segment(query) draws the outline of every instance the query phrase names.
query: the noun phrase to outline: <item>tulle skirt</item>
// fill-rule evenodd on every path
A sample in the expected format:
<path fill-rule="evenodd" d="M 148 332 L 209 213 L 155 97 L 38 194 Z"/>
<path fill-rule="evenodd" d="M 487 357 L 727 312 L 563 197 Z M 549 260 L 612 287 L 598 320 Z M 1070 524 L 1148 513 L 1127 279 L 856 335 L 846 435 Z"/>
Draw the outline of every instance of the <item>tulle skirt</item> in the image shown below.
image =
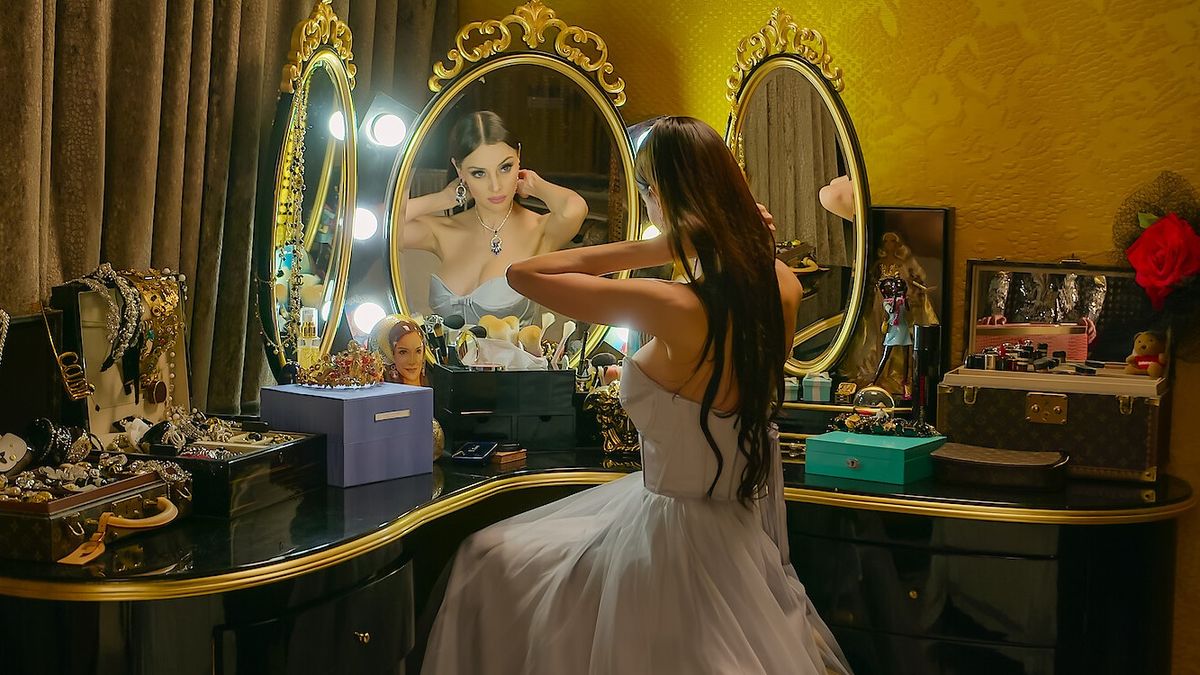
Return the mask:
<path fill-rule="evenodd" d="M 735 502 L 665 496 L 646 490 L 639 472 L 505 520 L 473 535 L 461 547 L 454 562 L 443 603 L 433 627 L 422 672 L 428 674 L 645 674 L 698 673 L 774 674 L 849 673 L 841 653 L 790 566 L 781 565 L 779 548 L 763 529 L 759 513 Z"/>

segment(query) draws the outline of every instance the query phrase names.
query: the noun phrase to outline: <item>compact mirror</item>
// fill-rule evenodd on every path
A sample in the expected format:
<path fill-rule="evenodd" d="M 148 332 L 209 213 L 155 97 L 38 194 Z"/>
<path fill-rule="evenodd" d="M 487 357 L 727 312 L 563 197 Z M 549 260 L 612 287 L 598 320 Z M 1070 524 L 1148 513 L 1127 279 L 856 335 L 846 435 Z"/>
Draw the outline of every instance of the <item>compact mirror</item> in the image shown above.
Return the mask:
<path fill-rule="evenodd" d="M 356 119 L 350 92 L 354 85 L 350 30 L 333 12 L 328 0 L 317 3 L 310 16 L 294 29 L 289 61 L 284 69 L 271 143 L 276 164 L 260 176 L 256 237 L 257 301 L 272 369 L 279 379 L 288 361 L 305 366 L 330 353 L 342 312 L 351 244 L 352 221 L 356 203 Z"/>
<path fill-rule="evenodd" d="M 844 353 L 863 306 L 866 273 L 867 217 L 870 205 L 865 168 L 852 123 L 838 92 L 844 87 L 840 68 L 833 67 L 823 37 L 816 31 L 798 27 L 787 13 L 777 8 L 763 30 L 741 41 L 727 96 L 732 103 L 726 139 L 742 167 L 755 197 L 774 216 L 778 256 L 792 268 L 806 289 L 799 309 L 792 351 L 786 369 L 796 375 L 829 370 Z"/>
<path fill-rule="evenodd" d="M 968 260 L 969 312 L 965 323 L 964 354 L 980 352 L 986 348 L 1028 340 L 1048 346 L 1047 353 L 1066 352 L 1070 361 L 1124 362 L 1130 354 L 1136 334 L 1156 326 L 1155 314 L 1143 289 L 1136 282 L 1133 271 L 1129 269 L 1084 265 Z"/>
<path fill-rule="evenodd" d="M 566 24 L 536 0 L 503 19 L 469 23 L 459 34 L 446 63 L 437 65 L 429 86 L 437 93 L 415 123 L 409 142 L 396 167 L 388 223 L 391 277 L 398 305 L 404 314 L 442 317 L 447 327 L 484 326 L 491 338 L 510 329 L 515 334 L 532 325 L 546 328 L 542 338 L 551 343 L 567 338 L 577 355 L 598 348 L 609 328 L 580 326 L 574 335 L 561 335 L 570 317 L 556 316 L 510 289 L 503 275 L 510 264 L 544 252 L 621 240 L 637 235 L 639 217 L 632 153 L 618 109 L 625 101 L 623 81 L 614 76 L 603 41 L 592 32 Z"/>

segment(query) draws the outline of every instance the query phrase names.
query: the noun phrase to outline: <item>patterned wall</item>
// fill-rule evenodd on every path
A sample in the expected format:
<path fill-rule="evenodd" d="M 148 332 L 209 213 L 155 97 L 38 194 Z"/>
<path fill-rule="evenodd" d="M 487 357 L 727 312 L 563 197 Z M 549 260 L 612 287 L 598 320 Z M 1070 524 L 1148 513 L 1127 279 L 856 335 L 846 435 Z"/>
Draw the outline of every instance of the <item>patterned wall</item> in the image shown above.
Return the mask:
<path fill-rule="evenodd" d="M 1127 193 L 1167 168 L 1200 185 L 1200 3 L 1190 0 L 945 0 L 793 0 L 783 5 L 803 24 L 823 31 L 847 81 L 844 96 L 862 144 L 875 203 L 956 206 L 958 218 L 955 252 L 956 297 L 961 298 L 964 261 L 971 257 L 1058 259 L 1074 254 L 1094 263 L 1109 260 L 1111 215 Z M 547 0 L 564 20 L 596 31 L 609 43 L 611 59 L 628 84 L 627 121 L 662 113 L 691 113 L 724 132 L 727 107 L 723 94 L 738 39 L 762 27 L 775 3 L 758 0 Z M 1200 513 L 1193 511 L 1180 521 L 1174 662 L 1176 674 L 1200 672 Z M 1171 471 L 1200 488 L 1200 436 L 1184 411 L 1200 410 L 1200 364 L 1182 364 L 1177 371 Z M 516 0 L 459 0 L 462 21 L 507 15 Z"/>

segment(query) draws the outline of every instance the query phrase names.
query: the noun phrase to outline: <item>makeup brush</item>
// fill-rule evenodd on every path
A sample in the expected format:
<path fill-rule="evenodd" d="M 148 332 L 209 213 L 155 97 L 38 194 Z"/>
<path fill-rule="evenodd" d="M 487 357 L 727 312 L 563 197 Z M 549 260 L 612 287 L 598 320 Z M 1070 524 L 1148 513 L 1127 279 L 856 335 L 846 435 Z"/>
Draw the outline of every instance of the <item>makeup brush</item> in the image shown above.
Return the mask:
<path fill-rule="evenodd" d="M 436 323 L 433 329 L 433 346 L 435 354 L 435 358 L 439 364 L 446 365 L 448 358 L 448 353 L 445 335 L 445 329 L 443 323 Z"/>
<path fill-rule="evenodd" d="M 574 321 L 568 320 L 563 323 L 563 333 L 556 350 L 550 361 L 553 364 L 557 364 L 561 361 L 566 349 L 569 339 L 575 333 L 576 325 Z"/>

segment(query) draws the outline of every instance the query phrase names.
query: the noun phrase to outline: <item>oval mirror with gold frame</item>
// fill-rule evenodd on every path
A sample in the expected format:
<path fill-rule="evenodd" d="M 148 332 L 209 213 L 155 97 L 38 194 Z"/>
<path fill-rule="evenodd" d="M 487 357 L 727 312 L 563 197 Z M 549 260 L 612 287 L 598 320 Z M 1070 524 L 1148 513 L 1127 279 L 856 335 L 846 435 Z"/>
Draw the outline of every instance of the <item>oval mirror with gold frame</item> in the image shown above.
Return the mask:
<path fill-rule="evenodd" d="M 403 314 L 461 318 L 466 325 L 487 323 L 487 314 L 523 326 L 549 324 L 543 339 L 558 342 L 570 317 L 555 316 L 512 291 L 502 277 L 509 263 L 551 250 L 620 240 L 639 235 L 640 220 L 632 151 L 618 108 L 625 102 L 624 81 L 615 75 L 604 41 L 593 32 L 566 23 L 539 0 L 532 0 L 503 18 L 466 23 L 444 62 L 436 64 L 428 85 L 435 95 L 420 115 L 392 174 L 388 229 L 390 273 L 398 306 Z M 575 355 L 590 353 L 606 340 L 607 326 L 592 326 L 566 338 L 580 346 Z M 508 141 L 482 140 L 466 153 L 461 138 L 498 124 L 508 131 Z M 542 187 L 541 193 L 513 194 L 519 172 L 533 171 Z M 577 205 L 567 218 L 563 204 Z M 487 148 L 503 148 L 493 159 Z M 464 155 L 452 163 L 455 147 Z"/>
<path fill-rule="evenodd" d="M 744 170 L 756 199 L 767 207 L 774 216 L 778 255 L 794 270 L 806 289 L 798 314 L 796 332 L 786 370 L 794 375 L 831 370 L 845 351 L 861 314 L 866 288 L 869 198 L 866 173 L 854 127 L 839 94 L 844 85 L 841 69 L 834 67 L 823 36 L 815 30 L 799 27 L 785 10 L 775 9 L 768 24 L 739 43 L 736 64 L 728 82 L 727 97 L 732 106 L 725 139 Z"/>
<path fill-rule="evenodd" d="M 256 274 L 255 301 L 258 305 L 269 362 L 277 379 L 285 379 L 284 371 L 289 362 L 305 366 L 330 353 L 341 317 L 350 258 L 357 187 L 357 124 L 352 98 L 356 69 L 351 51 L 352 31 L 333 11 L 329 0 L 318 1 L 308 18 L 296 26 L 282 76 L 271 140 L 275 164 L 259 176 L 256 228 Z"/>

